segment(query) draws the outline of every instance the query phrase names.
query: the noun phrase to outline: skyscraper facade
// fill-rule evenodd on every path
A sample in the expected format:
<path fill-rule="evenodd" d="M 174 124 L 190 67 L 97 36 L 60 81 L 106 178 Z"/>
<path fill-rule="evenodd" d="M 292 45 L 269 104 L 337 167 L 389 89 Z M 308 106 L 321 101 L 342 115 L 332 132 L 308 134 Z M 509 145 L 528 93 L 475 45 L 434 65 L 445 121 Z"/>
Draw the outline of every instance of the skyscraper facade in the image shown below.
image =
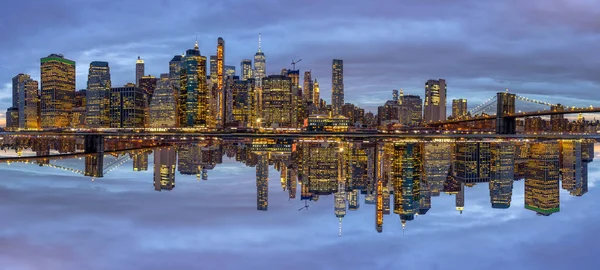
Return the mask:
<path fill-rule="evenodd" d="M 222 89 L 224 84 L 224 80 L 225 64 L 224 65 L 225 57 L 225 43 L 223 38 L 219 37 L 217 41 L 217 88 Z"/>
<path fill-rule="evenodd" d="M 312 103 L 313 102 L 314 88 L 314 84 L 311 75 L 311 71 L 306 71 L 304 72 L 303 95 L 303 99 L 304 103 L 310 102 Z"/>
<path fill-rule="evenodd" d="M 176 106 L 176 127 L 180 127 L 179 116 L 178 118 L 179 113 L 178 111 L 179 107 L 178 107 L 180 88 L 180 76 L 181 64 L 183 56 L 181 55 L 175 55 L 169 63 L 169 76 L 171 84 L 172 90 L 174 94 Z"/>
<path fill-rule="evenodd" d="M 526 162 L 528 170 L 525 180 L 525 208 L 536 212 L 537 214 L 547 216 L 560 211 L 559 186 L 559 145 L 555 142 L 537 142 L 531 144 L 530 151 L 531 158 Z"/>
<path fill-rule="evenodd" d="M 317 81 L 317 79 L 315 79 L 313 85 L 313 98 L 312 100 L 313 104 L 317 105 L 317 107 L 319 107 L 320 101 L 320 89 L 319 84 Z"/>
<path fill-rule="evenodd" d="M 146 101 L 146 94 L 134 84 L 128 84 L 122 87 L 117 87 L 111 88 L 110 113 L 110 117 L 111 121 L 110 126 L 112 128 L 144 128 L 144 117 Z"/>
<path fill-rule="evenodd" d="M 236 74 L 236 70 L 235 66 L 227 65 L 225 65 L 224 68 L 224 74 L 225 78 L 230 77 L 234 77 Z"/>
<path fill-rule="evenodd" d="M 256 176 L 257 198 L 257 210 L 264 211 L 268 211 L 268 159 L 269 153 L 258 153 L 258 163 L 256 166 Z"/>
<path fill-rule="evenodd" d="M 179 109 L 180 127 L 206 127 L 208 123 L 209 113 L 209 92 L 206 83 L 206 57 L 201 56 L 197 42 L 193 49 L 187 50 L 185 56 L 182 60 L 182 64 L 180 72 L 180 80 Z"/>
<path fill-rule="evenodd" d="M 241 61 L 241 79 L 243 80 L 247 80 L 251 78 L 253 78 L 252 71 L 252 60 L 248 59 L 245 59 Z"/>
<path fill-rule="evenodd" d="M 136 61 L 136 85 L 139 86 L 139 82 L 141 78 L 145 75 L 145 65 L 144 60 L 140 58 L 140 56 L 139 55 Z"/>
<path fill-rule="evenodd" d="M 515 146 L 510 142 L 491 142 L 491 149 L 490 178 L 489 186 L 490 194 L 490 201 L 493 208 L 498 208 L 502 209 L 510 207 L 513 186 L 514 174 L 515 170 L 514 166 Z"/>
<path fill-rule="evenodd" d="M 413 126 L 417 126 L 421 124 L 423 120 L 422 115 L 422 105 L 423 103 L 421 97 L 417 95 L 400 95 L 401 107 L 401 117 L 400 117 L 402 125 Z"/>
<path fill-rule="evenodd" d="M 177 99 L 173 88 L 171 82 L 170 74 L 161 74 L 155 91 L 150 103 L 149 109 L 150 127 L 176 127 L 177 123 L 176 104 Z"/>
<path fill-rule="evenodd" d="M 456 99 L 452 100 L 452 116 L 455 118 L 460 118 L 466 116 L 468 111 L 467 110 L 467 100 L 465 99 Z"/>
<path fill-rule="evenodd" d="M 292 114 L 295 113 L 292 102 L 292 83 L 290 78 L 286 76 L 276 75 L 271 75 L 263 79 L 262 104 L 262 117 L 263 127 L 269 127 L 273 126 L 284 127 L 292 127 L 293 122 L 292 119 Z"/>
<path fill-rule="evenodd" d="M 217 85 L 218 77 L 217 55 L 210 55 L 209 59 L 210 63 L 209 64 L 210 80 L 212 85 Z"/>
<path fill-rule="evenodd" d="M 344 94 L 343 71 L 343 60 L 334 59 L 332 65 L 332 97 L 331 101 L 332 107 L 332 111 L 333 115 L 337 115 L 341 114 L 341 110 L 344 103 Z"/>
<path fill-rule="evenodd" d="M 110 101 L 111 83 L 110 70 L 108 62 L 95 61 L 90 63 L 88 77 L 86 95 L 86 118 L 85 122 L 87 127 L 92 128 L 105 128 L 110 127 Z"/>
<path fill-rule="evenodd" d="M 156 191 L 167 190 L 172 190 L 175 186 L 175 173 L 177 156 L 176 155 L 176 151 L 174 147 L 169 147 L 167 148 L 159 148 L 154 151 L 154 186 Z"/>
<path fill-rule="evenodd" d="M 73 106 L 73 98 L 75 91 L 75 86 L 76 66 L 74 61 L 64 58 L 64 56 L 59 54 L 52 54 L 47 57 L 41 59 L 41 128 L 64 128 L 70 126 L 70 116 Z"/>
<path fill-rule="evenodd" d="M 446 120 L 446 98 L 447 90 L 446 83 L 444 79 L 440 79 L 438 80 L 428 80 L 425 84 L 425 90 L 424 113 L 424 122 L 430 122 L 441 121 Z"/>
<path fill-rule="evenodd" d="M 40 125 L 39 110 L 39 99 L 38 82 L 29 78 L 27 78 L 18 85 L 19 102 L 18 105 L 18 125 L 20 129 L 39 129 Z"/>
<path fill-rule="evenodd" d="M 19 95 L 20 86 L 22 86 L 25 81 L 31 79 L 30 75 L 21 73 L 12 78 L 12 107 L 17 108 L 19 108 L 19 101 L 20 93 Z"/>
<path fill-rule="evenodd" d="M 262 85 L 262 79 L 267 76 L 266 75 L 266 57 L 261 48 L 261 36 L 259 33 L 258 50 L 254 57 L 254 72 L 255 82 L 260 88 Z"/>

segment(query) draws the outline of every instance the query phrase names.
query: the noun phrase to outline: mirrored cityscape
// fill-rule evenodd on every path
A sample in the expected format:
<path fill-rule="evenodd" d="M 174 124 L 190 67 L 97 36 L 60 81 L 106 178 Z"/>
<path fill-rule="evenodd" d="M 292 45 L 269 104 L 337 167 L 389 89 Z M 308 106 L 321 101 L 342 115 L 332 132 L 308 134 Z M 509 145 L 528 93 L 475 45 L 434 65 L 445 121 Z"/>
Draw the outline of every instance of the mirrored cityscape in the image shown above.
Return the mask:
<path fill-rule="evenodd" d="M 469 195 L 469 189 L 477 185 L 485 185 L 489 190 L 489 209 L 507 209 L 511 207 L 514 182 L 524 181 L 524 208 L 540 216 L 548 216 L 560 213 L 560 189 L 567 191 L 570 196 L 580 197 L 588 193 L 588 164 L 594 160 L 594 140 L 586 139 L 545 140 L 525 139 L 435 139 L 430 138 L 412 139 L 390 138 L 377 139 L 367 138 L 321 138 L 317 137 L 281 138 L 274 137 L 230 138 L 193 137 L 168 141 L 114 138 L 62 136 L 3 136 L 0 168 L 17 163 L 28 163 L 33 171 L 37 165 L 71 172 L 94 182 L 103 181 L 103 177 L 124 164 L 131 166 L 131 172 L 153 171 L 153 177 L 143 180 L 154 183 L 151 188 L 162 193 L 176 190 L 177 177 L 195 176 L 198 181 L 210 181 L 211 172 L 226 160 L 234 160 L 239 166 L 254 167 L 255 175 L 244 175 L 256 183 L 256 211 L 269 211 L 269 194 L 285 191 L 290 201 L 301 201 L 298 211 L 307 211 L 311 205 L 321 200 L 334 200 L 332 212 L 339 224 L 338 235 L 342 235 L 344 217 L 350 212 L 362 210 L 360 205 L 374 205 L 373 223 L 375 231 L 381 233 L 386 223 L 401 223 L 403 228 L 419 216 L 425 216 L 432 207 L 432 199 L 446 194 L 454 197 L 456 212 L 468 211 L 469 205 L 465 203 L 465 197 Z M 75 160 L 68 166 L 60 164 L 66 160 Z M 272 182 L 280 183 L 280 188 L 273 190 Z M 88 153 L 91 147 L 95 153 Z"/>

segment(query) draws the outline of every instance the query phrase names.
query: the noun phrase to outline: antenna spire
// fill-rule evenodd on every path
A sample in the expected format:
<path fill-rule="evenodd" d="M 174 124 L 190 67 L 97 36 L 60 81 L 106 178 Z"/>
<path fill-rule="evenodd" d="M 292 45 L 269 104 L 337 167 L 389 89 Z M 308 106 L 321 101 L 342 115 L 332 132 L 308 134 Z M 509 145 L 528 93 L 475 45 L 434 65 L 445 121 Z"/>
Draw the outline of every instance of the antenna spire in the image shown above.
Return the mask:
<path fill-rule="evenodd" d="M 195 44 L 194 47 L 196 50 L 199 48 L 198 41 L 198 36 L 196 32 Z"/>
<path fill-rule="evenodd" d="M 342 235 L 342 219 L 340 216 L 339 221 L 339 237 L 343 236 Z"/>
<path fill-rule="evenodd" d="M 261 33 L 259 33 L 258 38 L 258 52 L 261 52 Z"/>

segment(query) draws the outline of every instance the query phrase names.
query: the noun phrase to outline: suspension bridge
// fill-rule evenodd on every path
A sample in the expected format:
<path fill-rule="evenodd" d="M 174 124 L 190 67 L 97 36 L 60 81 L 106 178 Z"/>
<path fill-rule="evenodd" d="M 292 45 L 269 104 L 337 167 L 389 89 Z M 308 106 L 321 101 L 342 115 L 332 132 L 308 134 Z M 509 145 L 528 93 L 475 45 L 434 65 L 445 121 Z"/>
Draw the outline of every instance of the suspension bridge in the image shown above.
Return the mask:
<path fill-rule="evenodd" d="M 496 134 L 516 134 L 516 119 L 529 117 L 558 115 L 600 112 L 600 107 L 571 107 L 538 100 L 525 97 L 507 92 L 499 92 L 493 97 L 485 101 L 481 104 L 470 110 L 468 115 L 460 118 L 428 123 L 426 124 L 431 127 L 437 127 L 461 123 L 491 120 L 496 120 Z M 516 111 L 516 100 L 522 101 L 526 104 L 532 104 L 545 106 L 545 108 L 538 110 L 530 110 L 526 111 L 522 110 Z"/>

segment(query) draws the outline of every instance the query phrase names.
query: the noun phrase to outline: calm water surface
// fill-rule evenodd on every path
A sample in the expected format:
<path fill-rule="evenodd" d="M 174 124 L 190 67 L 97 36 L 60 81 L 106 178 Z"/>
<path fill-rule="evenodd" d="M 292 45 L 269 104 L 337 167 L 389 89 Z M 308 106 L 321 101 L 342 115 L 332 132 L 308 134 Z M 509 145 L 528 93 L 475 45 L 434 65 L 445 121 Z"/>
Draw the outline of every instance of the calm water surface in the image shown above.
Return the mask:
<path fill-rule="evenodd" d="M 84 139 L 18 139 L 5 137 L 0 172 L 0 269 L 400 269 L 598 269 L 598 262 L 594 255 L 598 249 L 599 195 L 596 186 L 600 172 L 596 157 L 599 145 L 583 140 L 555 141 L 499 141 L 495 140 L 430 142 L 398 140 L 232 139 L 209 139 L 186 142 L 104 142 L 104 153 L 83 154 L 59 158 L 61 154 L 86 152 Z"/>

